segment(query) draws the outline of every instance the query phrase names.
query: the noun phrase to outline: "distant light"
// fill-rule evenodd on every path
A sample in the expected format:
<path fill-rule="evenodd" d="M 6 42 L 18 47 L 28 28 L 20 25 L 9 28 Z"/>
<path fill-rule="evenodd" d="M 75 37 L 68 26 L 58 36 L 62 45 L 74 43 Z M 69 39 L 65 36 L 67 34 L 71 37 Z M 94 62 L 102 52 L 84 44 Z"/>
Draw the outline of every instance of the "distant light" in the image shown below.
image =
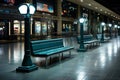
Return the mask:
<path fill-rule="evenodd" d="M 112 25 L 112 24 L 108 24 L 110 28 Z"/>
<path fill-rule="evenodd" d="M 114 25 L 115 28 L 117 28 L 117 25 Z"/>
<path fill-rule="evenodd" d="M 84 18 L 80 18 L 79 21 L 81 23 L 82 23 L 86 20 Z"/>
<path fill-rule="evenodd" d="M 117 27 L 120 28 L 120 26 Z"/>
<path fill-rule="evenodd" d="M 83 0 L 79 0 L 82 2 L 83 2 Z"/>
<path fill-rule="evenodd" d="M 98 9 L 98 7 L 95 7 L 95 9 Z"/>
<path fill-rule="evenodd" d="M 102 11 L 102 9 L 99 10 Z"/>
<path fill-rule="evenodd" d="M 106 23 L 102 22 L 101 25 L 104 26 L 105 24 Z"/>
<path fill-rule="evenodd" d="M 91 4 L 87 4 L 90 6 L 91 6 Z"/>
<path fill-rule="evenodd" d="M 107 13 L 107 11 L 104 12 Z"/>

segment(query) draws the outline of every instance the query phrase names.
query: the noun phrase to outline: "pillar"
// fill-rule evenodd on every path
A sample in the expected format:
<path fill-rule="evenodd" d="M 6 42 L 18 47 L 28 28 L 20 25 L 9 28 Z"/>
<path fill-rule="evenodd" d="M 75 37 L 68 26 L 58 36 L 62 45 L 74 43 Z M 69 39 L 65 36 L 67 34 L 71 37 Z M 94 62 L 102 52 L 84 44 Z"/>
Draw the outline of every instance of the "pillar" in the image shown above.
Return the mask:
<path fill-rule="evenodd" d="M 57 33 L 59 36 L 62 32 L 62 18 L 61 14 L 62 10 L 62 4 L 61 0 L 57 0 L 57 18 L 58 16 L 57 25 Z"/>
<path fill-rule="evenodd" d="M 82 16 L 80 14 L 81 10 L 80 12 L 81 8 L 80 10 L 80 5 L 78 5 L 78 15 L 77 13 L 78 17 L 78 29 L 77 27 L 78 30 L 77 31 L 79 36 L 80 32 L 80 25 L 79 18 Z"/>
<path fill-rule="evenodd" d="M 91 10 L 89 10 L 88 17 L 88 34 L 92 33 L 91 32 L 91 24 L 92 26 L 91 22 L 92 18 Z"/>
<path fill-rule="evenodd" d="M 14 21 L 12 20 L 10 20 L 11 25 L 10 26 L 10 35 L 14 35 Z"/>
<path fill-rule="evenodd" d="M 97 16 L 95 11 L 93 14 L 93 22 L 92 29 L 93 33 L 92 31 L 94 37 L 96 37 L 97 31 L 97 25 L 96 27 L 97 21 Z"/>

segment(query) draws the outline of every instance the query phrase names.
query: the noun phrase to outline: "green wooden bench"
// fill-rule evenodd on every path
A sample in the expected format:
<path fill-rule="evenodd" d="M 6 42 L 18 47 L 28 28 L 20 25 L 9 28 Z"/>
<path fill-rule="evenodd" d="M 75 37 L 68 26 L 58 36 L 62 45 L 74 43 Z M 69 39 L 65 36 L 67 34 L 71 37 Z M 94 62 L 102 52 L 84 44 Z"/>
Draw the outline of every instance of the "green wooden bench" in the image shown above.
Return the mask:
<path fill-rule="evenodd" d="M 69 51 L 70 56 L 71 54 L 71 50 L 75 48 L 71 47 L 64 47 L 63 43 L 63 39 L 62 38 L 56 39 L 43 40 L 31 41 L 31 55 L 35 57 L 44 57 L 46 59 L 45 62 L 46 68 L 48 64 L 48 58 L 52 59 L 51 58 L 51 56 L 57 54 L 59 58 L 59 63 L 61 61 L 61 57 L 63 57 L 63 52 L 68 51 Z"/>
<path fill-rule="evenodd" d="M 103 36 L 104 38 L 104 42 L 108 42 L 110 39 L 110 37 L 106 37 L 105 33 Z M 100 42 L 102 35 L 102 34 L 97 34 L 97 38 Z"/>
<path fill-rule="evenodd" d="M 84 41 L 83 42 L 86 46 L 91 48 L 91 47 L 95 46 L 100 45 L 100 41 L 96 39 L 91 35 L 84 35 L 83 38 Z M 78 36 L 77 37 L 77 41 L 79 45 L 80 43 L 80 38 L 82 37 Z"/>

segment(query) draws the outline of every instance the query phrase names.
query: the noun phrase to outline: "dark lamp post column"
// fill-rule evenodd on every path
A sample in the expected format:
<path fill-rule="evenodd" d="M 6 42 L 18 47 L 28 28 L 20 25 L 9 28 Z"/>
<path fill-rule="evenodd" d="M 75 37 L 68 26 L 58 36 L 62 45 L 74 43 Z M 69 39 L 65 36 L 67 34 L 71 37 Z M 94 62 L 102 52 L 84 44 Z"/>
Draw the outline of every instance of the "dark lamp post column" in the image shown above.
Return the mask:
<path fill-rule="evenodd" d="M 30 4 L 26 3 L 22 5 L 19 7 L 19 9 L 20 13 L 24 15 L 25 25 L 25 29 L 24 40 L 25 38 L 24 45 L 24 50 L 25 52 L 22 64 L 23 65 L 19 67 L 15 70 L 18 72 L 28 72 L 38 69 L 38 67 L 32 63 L 31 56 L 30 41 L 30 28 L 31 20 L 30 19 L 32 14 L 34 14 L 35 10 L 34 6 Z"/>
<path fill-rule="evenodd" d="M 104 29 L 105 23 L 103 22 L 101 23 L 102 29 L 102 33 L 101 38 L 101 42 L 104 42 Z"/>
<path fill-rule="evenodd" d="M 108 25 L 110 29 L 109 33 L 110 31 L 110 39 L 112 39 L 112 24 L 108 24 Z"/>
<path fill-rule="evenodd" d="M 115 38 L 117 38 L 117 25 L 114 26 L 115 30 Z"/>
<path fill-rule="evenodd" d="M 80 24 L 80 46 L 78 50 L 78 52 L 85 52 L 86 50 L 84 46 L 84 36 L 83 31 L 84 33 L 83 28 L 83 24 L 85 19 L 84 18 L 80 18 L 79 20 Z"/>

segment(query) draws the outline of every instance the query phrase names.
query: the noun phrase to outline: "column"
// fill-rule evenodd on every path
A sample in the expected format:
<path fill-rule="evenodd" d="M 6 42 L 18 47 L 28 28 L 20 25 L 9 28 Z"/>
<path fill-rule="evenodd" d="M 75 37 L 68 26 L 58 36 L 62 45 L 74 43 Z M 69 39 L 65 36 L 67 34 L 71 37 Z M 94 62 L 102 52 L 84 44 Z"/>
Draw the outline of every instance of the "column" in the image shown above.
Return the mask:
<path fill-rule="evenodd" d="M 62 32 L 62 18 L 61 14 L 62 10 L 62 4 L 61 0 L 57 0 L 57 18 L 58 16 L 57 25 L 57 33 L 59 36 Z"/>
<path fill-rule="evenodd" d="M 80 24 L 79 19 L 81 15 L 80 14 L 81 10 L 80 12 L 81 8 L 80 10 L 80 5 L 78 5 L 78 29 L 77 27 L 78 30 L 77 31 L 79 36 L 80 32 Z"/>
<path fill-rule="evenodd" d="M 14 35 L 14 21 L 12 20 L 9 22 L 11 23 L 10 28 L 10 35 Z"/>
<path fill-rule="evenodd" d="M 88 19 L 88 32 L 90 35 L 91 31 L 91 24 L 92 26 L 91 21 L 92 19 L 91 10 L 89 10 Z"/>
<path fill-rule="evenodd" d="M 5 29 L 4 34 L 4 39 L 8 40 L 9 38 L 9 20 L 7 20 L 3 21 L 5 22 L 5 26 L 4 31 Z"/>
<path fill-rule="evenodd" d="M 97 33 L 97 29 L 96 25 L 97 21 L 97 16 L 95 11 L 93 14 L 93 24 L 92 29 L 93 33 L 92 31 L 94 37 L 95 37 Z"/>

